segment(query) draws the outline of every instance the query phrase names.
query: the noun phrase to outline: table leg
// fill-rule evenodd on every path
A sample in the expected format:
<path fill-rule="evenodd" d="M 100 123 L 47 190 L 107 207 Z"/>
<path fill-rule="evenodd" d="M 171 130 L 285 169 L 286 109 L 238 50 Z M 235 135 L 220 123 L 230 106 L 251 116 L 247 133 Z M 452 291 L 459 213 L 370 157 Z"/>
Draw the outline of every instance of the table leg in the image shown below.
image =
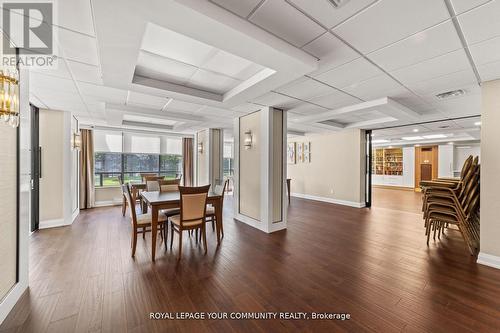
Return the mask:
<path fill-rule="evenodd" d="M 155 261 L 156 243 L 157 236 L 158 216 L 158 208 L 153 206 L 152 208 L 151 206 L 151 210 L 152 228 L 151 226 L 152 232 L 151 240 L 152 246 L 152 261 Z"/>
<path fill-rule="evenodd" d="M 221 234 L 222 225 L 223 221 L 223 217 L 221 200 L 217 200 L 216 204 L 215 204 L 216 224 L 217 224 L 216 228 L 217 234 L 217 243 L 220 244 Z"/>

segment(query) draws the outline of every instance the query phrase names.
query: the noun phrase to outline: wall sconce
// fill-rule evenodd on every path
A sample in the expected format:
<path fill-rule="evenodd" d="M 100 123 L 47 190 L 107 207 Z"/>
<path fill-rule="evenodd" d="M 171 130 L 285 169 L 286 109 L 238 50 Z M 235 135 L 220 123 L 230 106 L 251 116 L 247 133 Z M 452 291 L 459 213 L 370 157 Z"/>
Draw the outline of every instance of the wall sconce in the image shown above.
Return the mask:
<path fill-rule="evenodd" d="M 199 142 L 197 148 L 198 148 L 198 152 L 201 154 L 203 154 L 203 142 Z"/>
<path fill-rule="evenodd" d="M 246 131 L 244 134 L 244 146 L 246 150 L 251 149 L 252 145 L 252 132 L 250 131 Z"/>
<path fill-rule="evenodd" d="M 72 146 L 73 150 L 77 150 L 77 151 L 81 150 L 82 143 L 81 138 L 81 134 L 77 132 L 75 132 L 74 134 L 73 132 L 72 142 Z"/>

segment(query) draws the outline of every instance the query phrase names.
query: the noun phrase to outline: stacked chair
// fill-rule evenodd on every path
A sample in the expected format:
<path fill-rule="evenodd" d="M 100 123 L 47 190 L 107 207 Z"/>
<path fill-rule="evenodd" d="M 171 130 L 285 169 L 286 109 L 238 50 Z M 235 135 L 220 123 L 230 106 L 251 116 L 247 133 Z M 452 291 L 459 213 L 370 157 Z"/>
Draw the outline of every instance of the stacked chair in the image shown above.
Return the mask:
<path fill-rule="evenodd" d="M 423 191 L 423 215 L 425 222 L 427 241 L 428 245 L 431 232 L 433 233 L 433 238 L 440 237 L 443 232 L 451 225 L 455 225 L 461 233 L 468 248 L 471 254 L 475 255 L 479 247 L 479 242 L 480 182 L 480 167 L 478 157 L 469 156 L 463 166 L 459 179 L 440 178 L 430 181 L 422 181 L 420 185 Z"/>

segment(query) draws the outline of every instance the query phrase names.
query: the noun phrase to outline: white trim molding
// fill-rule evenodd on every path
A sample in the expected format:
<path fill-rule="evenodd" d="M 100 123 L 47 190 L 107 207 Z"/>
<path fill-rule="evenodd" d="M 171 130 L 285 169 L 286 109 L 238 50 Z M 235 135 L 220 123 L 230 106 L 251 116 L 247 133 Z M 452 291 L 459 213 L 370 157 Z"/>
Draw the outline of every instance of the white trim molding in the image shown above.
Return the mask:
<path fill-rule="evenodd" d="M 483 265 L 491 267 L 498 269 L 500 269 L 500 256 L 497 256 L 480 252 L 478 256 L 477 263 Z"/>
<path fill-rule="evenodd" d="M 297 193 L 293 193 L 292 191 L 291 196 L 304 199 L 318 201 L 347 206 L 357 208 L 362 208 L 366 207 L 364 202 L 359 202 L 349 201 L 331 198 L 325 197 L 316 196 L 305 194 Z"/>
<path fill-rule="evenodd" d="M 117 198 L 116 200 L 104 201 L 96 201 L 94 205 L 94 208 L 106 207 L 113 206 L 117 206 L 122 205 L 122 201 L 119 201 Z"/>
<path fill-rule="evenodd" d="M 39 229 L 45 229 L 59 227 L 70 225 L 71 225 L 71 223 L 67 224 L 63 218 L 60 219 L 56 219 L 41 221 L 39 223 Z"/>

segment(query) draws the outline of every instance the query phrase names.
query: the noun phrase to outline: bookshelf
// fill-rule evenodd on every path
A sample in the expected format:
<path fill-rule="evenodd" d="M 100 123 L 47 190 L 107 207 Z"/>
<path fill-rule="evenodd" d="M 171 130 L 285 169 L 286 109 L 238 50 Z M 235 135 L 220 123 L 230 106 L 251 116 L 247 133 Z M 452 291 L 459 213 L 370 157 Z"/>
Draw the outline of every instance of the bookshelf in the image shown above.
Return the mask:
<path fill-rule="evenodd" d="M 383 167 L 384 159 L 384 149 L 375 149 L 373 154 L 372 157 L 372 174 L 379 175 L 383 175 L 384 173 Z"/>
<path fill-rule="evenodd" d="M 388 175 L 403 176 L 403 152 L 402 148 L 389 148 L 384 150 L 384 161 L 383 165 L 384 175 Z"/>

